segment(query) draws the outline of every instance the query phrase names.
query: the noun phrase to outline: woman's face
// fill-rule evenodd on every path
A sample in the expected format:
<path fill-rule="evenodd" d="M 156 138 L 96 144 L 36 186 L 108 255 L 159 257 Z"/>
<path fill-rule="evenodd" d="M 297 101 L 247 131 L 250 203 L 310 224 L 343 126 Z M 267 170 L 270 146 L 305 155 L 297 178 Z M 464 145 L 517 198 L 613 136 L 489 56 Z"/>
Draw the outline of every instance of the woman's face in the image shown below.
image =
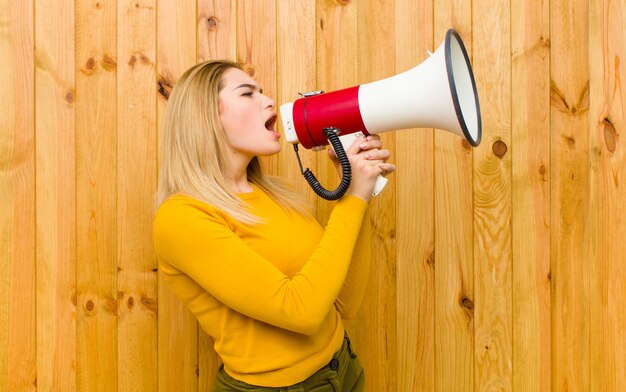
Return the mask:
<path fill-rule="evenodd" d="M 280 136 L 275 129 L 276 117 L 274 101 L 263 94 L 261 87 L 247 74 L 241 70 L 232 68 L 225 72 L 222 78 L 223 87 L 219 94 L 219 118 L 232 154 L 232 158 L 238 159 L 240 158 L 248 161 L 255 156 L 265 156 L 277 153 L 281 150 Z"/>

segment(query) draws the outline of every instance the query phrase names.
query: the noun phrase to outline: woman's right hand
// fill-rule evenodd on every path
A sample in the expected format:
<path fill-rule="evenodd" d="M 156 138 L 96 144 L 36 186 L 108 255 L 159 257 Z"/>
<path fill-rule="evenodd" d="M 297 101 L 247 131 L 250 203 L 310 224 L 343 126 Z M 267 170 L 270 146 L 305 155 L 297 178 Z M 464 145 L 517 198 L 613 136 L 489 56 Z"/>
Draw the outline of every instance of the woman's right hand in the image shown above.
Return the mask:
<path fill-rule="evenodd" d="M 396 170 L 396 166 L 386 162 L 390 155 L 390 151 L 386 149 L 382 149 L 382 143 L 378 135 L 369 135 L 369 136 L 356 139 L 346 151 L 346 154 L 349 158 L 352 170 L 352 179 L 350 187 L 347 193 L 368 201 L 371 197 L 378 175 L 386 175 Z M 341 170 L 334 153 L 330 148 L 329 155 L 340 172 Z"/>

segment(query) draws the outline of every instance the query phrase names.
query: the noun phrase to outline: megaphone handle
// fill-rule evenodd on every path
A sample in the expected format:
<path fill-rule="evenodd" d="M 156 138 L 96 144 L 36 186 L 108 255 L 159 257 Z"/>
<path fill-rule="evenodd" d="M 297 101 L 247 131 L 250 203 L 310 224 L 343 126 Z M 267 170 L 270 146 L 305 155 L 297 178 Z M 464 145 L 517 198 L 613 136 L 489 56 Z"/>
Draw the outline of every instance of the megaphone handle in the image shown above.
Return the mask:
<path fill-rule="evenodd" d="M 344 149 L 347 151 L 349 147 L 353 144 L 355 140 L 365 135 L 361 132 L 356 132 L 354 133 L 344 135 L 340 135 L 339 138 Z M 376 180 L 376 182 L 372 194 L 373 196 L 377 196 L 385 187 L 387 185 L 388 179 L 381 175 L 379 175 Z"/>

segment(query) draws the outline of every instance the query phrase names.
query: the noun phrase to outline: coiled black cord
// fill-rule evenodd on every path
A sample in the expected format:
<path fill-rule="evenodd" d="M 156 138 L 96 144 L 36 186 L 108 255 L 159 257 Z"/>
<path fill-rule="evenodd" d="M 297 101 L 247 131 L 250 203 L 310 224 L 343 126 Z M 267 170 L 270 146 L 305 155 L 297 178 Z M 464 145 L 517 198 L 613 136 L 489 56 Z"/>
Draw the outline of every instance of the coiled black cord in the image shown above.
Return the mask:
<path fill-rule="evenodd" d="M 340 183 L 336 189 L 332 191 L 325 189 L 320 183 L 315 176 L 309 169 L 303 170 L 299 155 L 298 154 L 298 145 L 294 143 L 294 147 L 300 168 L 302 174 L 316 194 L 322 198 L 328 200 L 336 200 L 344 196 L 350 186 L 351 180 L 351 166 L 348 158 L 338 137 L 338 128 L 325 128 L 324 132 L 329 142 L 332 146 L 339 162 L 342 168 L 342 177 Z"/>

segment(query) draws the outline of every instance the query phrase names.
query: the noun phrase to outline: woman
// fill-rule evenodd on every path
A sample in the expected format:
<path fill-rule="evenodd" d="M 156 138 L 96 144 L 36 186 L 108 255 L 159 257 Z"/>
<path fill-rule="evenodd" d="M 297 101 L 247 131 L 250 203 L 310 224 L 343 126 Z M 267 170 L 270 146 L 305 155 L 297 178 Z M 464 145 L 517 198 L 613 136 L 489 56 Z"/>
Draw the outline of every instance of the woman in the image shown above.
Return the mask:
<path fill-rule="evenodd" d="M 215 349 L 224 363 L 218 374 L 214 391 L 269 390 L 289 386 L 299 386 L 305 390 L 363 390 L 364 375 L 345 335 L 342 319 L 354 314 L 364 294 L 370 268 L 365 261 L 350 261 L 376 177 L 395 170 L 395 166 L 386 162 L 390 151 L 382 149 L 379 137 L 361 138 L 348 149 L 354 177 L 348 193 L 336 204 L 325 230 L 316 222 L 299 197 L 280 181 L 262 174 L 257 156 L 275 155 L 282 149 L 276 129 L 275 103 L 264 95 L 259 85 L 234 62 L 212 61 L 194 66 L 184 73 L 170 95 L 162 133 L 162 157 L 157 199 L 158 209 L 154 223 L 154 242 L 160 270 L 166 282 L 186 304 L 213 340 Z"/>

